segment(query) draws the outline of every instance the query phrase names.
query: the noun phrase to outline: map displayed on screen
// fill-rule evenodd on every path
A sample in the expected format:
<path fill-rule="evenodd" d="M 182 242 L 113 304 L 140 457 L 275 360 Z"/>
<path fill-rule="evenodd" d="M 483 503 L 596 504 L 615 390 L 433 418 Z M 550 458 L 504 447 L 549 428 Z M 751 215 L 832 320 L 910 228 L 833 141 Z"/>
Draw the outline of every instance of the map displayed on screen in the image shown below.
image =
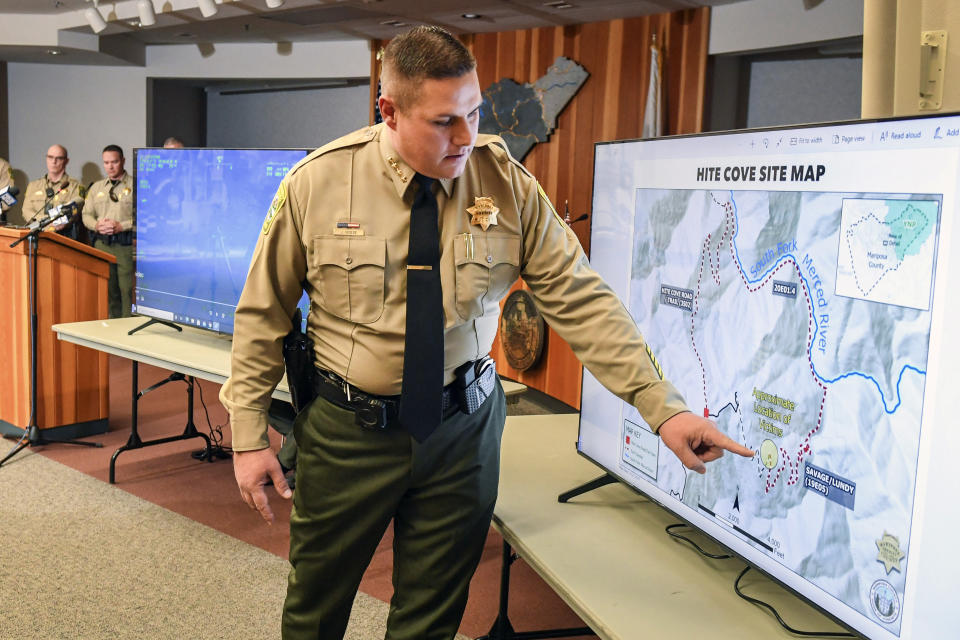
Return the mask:
<path fill-rule="evenodd" d="M 637 324 L 658 367 L 683 396 L 690 410 L 713 421 L 721 432 L 756 452 L 752 459 L 730 454 L 707 464 L 703 475 L 687 470 L 636 408 L 606 390 L 588 370 L 583 375 L 578 451 L 618 479 L 644 494 L 869 640 L 940 637 L 955 625 L 948 600 L 960 568 L 960 556 L 945 553 L 960 530 L 960 511 L 954 508 L 960 429 L 956 429 L 956 364 L 960 359 L 960 336 L 954 327 L 960 312 L 960 260 L 953 258 L 960 233 L 960 116 L 849 123 L 605 143 L 596 145 L 589 262 L 613 289 Z"/>
<path fill-rule="evenodd" d="M 718 465 L 704 476 L 687 472 L 674 456 L 659 456 L 655 437 L 632 407 L 626 413 L 621 439 L 621 466 L 623 473 L 642 473 L 689 507 L 719 521 L 773 559 L 867 616 L 877 610 L 897 629 L 896 602 L 902 601 L 909 540 L 929 338 L 931 301 L 940 201 L 936 195 L 643 189 L 637 191 L 629 305 L 651 348 L 669 367 L 670 381 L 686 391 L 687 404 L 714 419 L 722 430 L 758 453 L 751 463 Z M 871 605 L 871 598 L 884 598 L 886 605 Z"/>

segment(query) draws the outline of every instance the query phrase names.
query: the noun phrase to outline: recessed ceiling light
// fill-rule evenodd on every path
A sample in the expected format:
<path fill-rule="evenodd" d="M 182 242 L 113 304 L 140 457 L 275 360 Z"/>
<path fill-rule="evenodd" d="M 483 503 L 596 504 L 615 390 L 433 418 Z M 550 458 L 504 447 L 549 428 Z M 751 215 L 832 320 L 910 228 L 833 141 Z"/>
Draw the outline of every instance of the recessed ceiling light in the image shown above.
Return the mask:
<path fill-rule="evenodd" d="M 179 33 L 175 34 L 175 37 L 180 38 L 192 38 L 196 37 L 195 34 L 184 32 L 183 33 Z"/>
<path fill-rule="evenodd" d="M 45 52 L 49 55 L 54 56 L 64 55 L 64 52 L 61 51 L 56 49 L 49 49 Z"/>
<path fill-rule="evenodd" d="M 128 24 L 132 27 L 138 28 L 142 27 L 142 25 L 140 21 L 135 19 L 134 20 L 130 20 L 126 23 Z"/>
<path fill-rule="evenodd" d="M 545 1 L 544 6 L 550 7 L 556 9 L 567 9 L 572 8 L 575 6 L 568 2 L 561 0 L 554 0 L 556 1 L 546 2 Z"/>
<path fill-rule="evenodd" d="M 468 19 L 480 19 L 483 17 L 481 14 L 473 13 L 465 13 L 461 14 L 463 18 Z"/>
<path fill-rule="evenodd" d="M 391 20 L 386 20 L 381 22 L 380 24 L 388 26 L 399 27 L 407 26 L 407 23 L 397 20 L 393 19 Z"/>

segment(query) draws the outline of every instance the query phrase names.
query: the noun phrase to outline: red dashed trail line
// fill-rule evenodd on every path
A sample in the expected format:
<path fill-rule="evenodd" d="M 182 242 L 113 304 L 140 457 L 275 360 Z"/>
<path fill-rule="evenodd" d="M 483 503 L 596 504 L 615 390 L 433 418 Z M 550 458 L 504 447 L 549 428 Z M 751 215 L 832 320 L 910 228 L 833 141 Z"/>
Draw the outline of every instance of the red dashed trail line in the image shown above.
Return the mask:
<path fill-rule="evenodd" d="M 793 457 L 781 446 L 779 463 L 776 468 L 767 470 L 766 489 L 767 494 L 774 488 L 781 475 L 786 471 L 788 487 L 797 484 L 800 479 L 800 467 L 805 457 L 811 453 L 810 439 L 821 429 L 827 388 L 816 375 L 811 356 L 811 343 L 813 339 L 814 306 L 799 266 L 791 255 L 785 259 L 758 284 L 749 282 L 742 269 L 737 268 L 745 289 L 751 294 L 759 292 L 782 270 L 795 271 L 807 306 L 808 321 L 806 354 L 812 378 L 822 391 L 816 424 L 806 435 Z M 703 244 L 690 320 L 690 342 L 700 368 L 704 401 L 704 416 L 708 415 L 708 387 L 704 362 L 697 348 L 695 330 L 705 266 L 709 266 L 712 280 L 720 287 L 721 251 L 726 244 L 729 249 L 733 264 L 738 265 L 733 239 L 736 228 L 736 221 L 732 201 L 721 202 L 711 193 L 713 202 L 724 209 L 724 230 L 715 247 L 711 247 L 712 235 L 708 233 Z M 757 456 L 761 476 L 765 468 Z"/>

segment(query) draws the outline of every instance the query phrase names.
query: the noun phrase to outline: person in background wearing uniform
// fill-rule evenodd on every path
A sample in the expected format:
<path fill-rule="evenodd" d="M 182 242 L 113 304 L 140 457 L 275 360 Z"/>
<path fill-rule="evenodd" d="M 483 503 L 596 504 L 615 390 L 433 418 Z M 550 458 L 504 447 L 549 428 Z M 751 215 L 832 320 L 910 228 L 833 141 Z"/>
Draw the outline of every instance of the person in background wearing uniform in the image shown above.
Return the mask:
<path fill-rule="evenodd" d="M 85 202 L 86 188 L 76 179 L 67 175 L 66 170 L 69 160 L 67 149 L 62 145 L 54 144 L 46 152 L 46 162 L 47 172 L 45 176 L 32 181 L 28 184 L 23 202 L 22 215 L 27 224 L 39 217 L 45 216 L 49 210 L 58 206 L 73 203 L 76 207 L 67 223 L 54 225 L 52 230 L 77 240 L 86 241 L 86 233 L 81 234 L 82 227 L 77 222 L 80 217 L 80 212 Z"/>
<path fill-rule="evenodd" d="M 264 487 L 270 481 L 283 498 L 292 495 L 267 440 L 267 409 L 272 391 L 284 372 L 281 347 L 304 283 L 311 303 L 307 332 L 314 345 L 317 398 L 299 413 L 294 427 L 298 456 L 290 535 L 291 570 L 282 620 L 283 639 L 342 638 L 358 584 L 388 524 L 394 523 L 394 589 L 385 636 L 393 640 L 451 639 L 456 634 L 489 527 L 497 493 L 500 442 L 505 420 L 505 399 L 497 377 L 479 407 L 461 404 L 459 387 L 484 369 L 498 325 L 499 304 L 517 278 L 523 276 L 546 319 L 604 385 L 638 410 L 686 466 L 700 473 L 726 449 L 747 457 L 754 453 L 719 432 L 711 421 L 691 413 L 677 390 L 661 377 L 634 322 L 610 288 L 591 269 L 574 233 L 563 223 L 533 177 L 508 152 L 501 138 L 477 134 L 481 94 L 473 57 L 451 33 L 437 27 L 419 27 L 392 40 L 384 51 L 379 106 L 385 122 L 348 135 L 310 154 L 284 177 L 264 222 L 236 313 L 230 377 L 219 396 L 230 414 L 236 479 L 243 499 L 269 522 L 274 517 Z"/>
<path fill-rule="evenodd" d="M 175 137 L 168 137 L 163 143 L 163 148 L 184 148 L 184 143 Z"/>
<path fill-rule="evenodd" d="M 4 158 L 0 158 L 0 192 L 14 185 L 13 174 L 12 169 L 8 161 Z M 4 204 L 0 204 L 0 224 L 6 224 L 6 212 L 9 207 Z"/>
<path fill-rule="evenodd" d="M 134 219 L 133 178 L 123 169 L 125 161 L 121 147 L 114 145 L 107 145 L 102 152 L 102 161 L 107 178 L 93 183 L 88 191 L 82 215 L 83 224 L 91 233 L 96 248 L 114 255 L 118 262 L 111 265 L 108 286 L 109 318 L 131 316 L 133 281 L 133 253 Z"/>

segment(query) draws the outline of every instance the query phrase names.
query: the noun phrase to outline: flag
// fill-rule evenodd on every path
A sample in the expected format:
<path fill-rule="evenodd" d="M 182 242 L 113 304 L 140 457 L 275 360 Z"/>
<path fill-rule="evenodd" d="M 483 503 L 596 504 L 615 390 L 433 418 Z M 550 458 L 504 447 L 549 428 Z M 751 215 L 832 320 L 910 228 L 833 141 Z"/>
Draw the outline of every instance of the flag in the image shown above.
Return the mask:
<path fill-rule="evenodd" d="M 645 138 L 656 137 L 663 135 L 662 111 L 662 95 L 661 58 L 659 49 L 655 40 L 650 48 L 651 58 L 648 91 L 644 111 L 644 116 L 641 137 Z"/>

